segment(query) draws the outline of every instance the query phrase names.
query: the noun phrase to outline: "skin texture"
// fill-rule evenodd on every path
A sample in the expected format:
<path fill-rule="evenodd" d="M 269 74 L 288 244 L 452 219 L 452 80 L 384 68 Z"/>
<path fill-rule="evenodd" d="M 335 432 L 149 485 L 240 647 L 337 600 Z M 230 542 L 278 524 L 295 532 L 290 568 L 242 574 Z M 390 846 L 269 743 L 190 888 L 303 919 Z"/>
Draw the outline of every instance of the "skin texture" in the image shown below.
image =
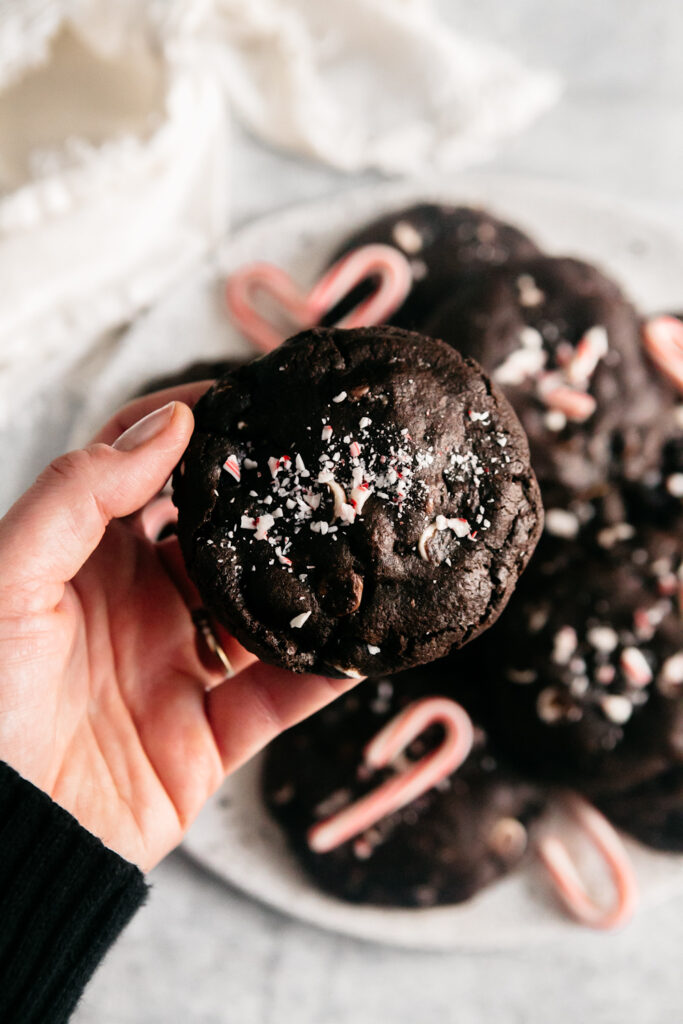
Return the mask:
<path fill-rule="evenodd" d="M 576 259 L 541 257 L 482 273 L 432 314 L 424 328 L 426 334 L 446 340 L 464 354 L 476 359 L 503 389 L 520 418 L 529 439 L 533 465 L 542 487 L 558 483 L 577 492 L 588 492 L 616 473 L 635 480 L 656 464 L 663 439 L 674 430 L 674 398 L 672 390 L 656 372 L 642 351 L 639 316 L 615 283 L 595 267 Z M 608 345 L 585 389 L 596 402 L 595 412 L 582 422 L 568 422 L 558 428 L 538 387 L 545 373 L 560 371 L 584 335 L 593 327 L 605 328 Z M 535 339 L 541 349 L 544 364 L 535 372 L 511 380 L 509 367 L 511 355 L 523 353 Z"/>
<path fill-rule="evenodd" d="M 268 748 L 263 775 L 264 800 L 283 830 L 293 852 L 313 881 L 331 894 L 352 902 L 391 906 L 425 906 L 461 902 L 521 864 L 528 847 L 526 831 L 545 805 L 540 788 L 522 780 L 497 760 L 480 729 L 468 759 L 442 786 L 431 790 L 366 831 L 360 838 L 360 856 L 353 839 L 326 853 L 315 853 L 308 848 L 306 831 L 320 819 L 368 792 L 393 773 L 389 768 L 369 775 L 361 770 L 363 747 L 401 708 L 417 697 L 452 691 L 454 681 L 442 679 L 432 666 L 407 673 L 395 680 L 368 680 L 360 693 L 351 695 L 281 737 Z M 440 728 L 434 727 L 411 743 L 405 755 L 410 762 L 418 759 L 439 741 Z"/>
<path fill-rule="evenodd" d="M 209 386 L 206 382 L 138 400 L 112 420 L 90 447 L 58 458 L 0 522 L 0 756 L 69 812 L 112 849 L 147 871 L 176 845 L 208 796 L 226 776 L 278 733 L 328 702 L 351 684 L 317 677 L 299 677 L 294 688 L 287 673 L 261 665 L 224 632 L 220 638 L 238 674 L 223 686 L 224 673 L 199 645 L 187 605 L 198 600 L 184 572 L 175 540 L 156 546 L 145 538 L 135 513 L 160 490 L 186 445 L 194 424 L 190 404 Z M 110 446 L 121 432 L 171 399 L 176 399 L 159 433 L 129 451 Z"/>
<path fill-rule="evenodd" d="M 397 326 L 413 330 L 422 330 L 436 307 L 448 299 L 483 269 L 534 256 L 540 253 L 534 242 L 518 228 L 499 220 L 484 210 L 440 204 L 421 203 L 385 215 L 365 226 L 343 242 L 332 258 L 331 263 L 359 246 L 375 243 L 393 245 L 410 259 L 414 275 L 414 284 L 404 303 L 388 321 Z M 361 285 L 326 318 L 326 323 L 334 324 L 370 290 L 367 285 Z"/>
<path fill-rule="evenodd" d="M 473 363 L 462 359 L 447 346 L 395 328 L 371 328 L 352 331 L 320 329 L 302 333 L 271 354 L 223 378 L 196 408 L 197 426 L 183 463 L 174 476 L 174 499 L 179 511 L 178 534 L 188 569 L 210 610 L 251 650 L 264 659 L 296 671 L 367 674 L 394 671 L 437 658 L 485 629 L 499 615 L 536 543 L 542 516 L 538 489 L 529 467 L 526 440 L 509 406 Z M 370 495 L 352 522 L 335 515 L 332 488 L 317 475 L 323 469 L 351 501 L 356 468 Z M 457 536 L 458 525 L 441 529 L 430 539 L 425 558 L 417 549 L 422 532 L 440 516 L 467 521 L 466 535 Z M 222 466 L 230 455 L 240 464 L 240 481 Z M 311 510 L 300 495 L 310 490 L 316 507 Z"/>

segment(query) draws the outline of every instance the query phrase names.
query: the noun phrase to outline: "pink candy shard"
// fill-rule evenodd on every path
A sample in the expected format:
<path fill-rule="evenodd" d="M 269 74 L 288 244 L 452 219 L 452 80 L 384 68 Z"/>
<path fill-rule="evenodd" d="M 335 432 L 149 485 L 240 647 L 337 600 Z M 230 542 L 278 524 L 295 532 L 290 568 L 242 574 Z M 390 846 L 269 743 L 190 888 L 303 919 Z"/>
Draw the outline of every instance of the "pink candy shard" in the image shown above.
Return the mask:
<path fill-rule="evenodd" d="M 255 304 L 259 296 L 266 293 L 287 316 L 297 330 L 309 328 L 320 322 L 326 313 L 333 308 L 361 281 L 379 278 L 379 283 L 373 294 L 343 318 L 338 325 L 348 328 L 381 324 L 402 304 L 412 285 L 412 273 L 408 259 L 394 247 L 385 245 L 367 245 L 348 253 L 329 269 L 307 294 L 302 292 L 287 274 L 276 266 L 263 262 L 248 264 L 229 276 L 226 285 L 226 299 L 229 313 L 244 335 L 262 350 L 270 351 L 280 345 L 286 334 L 277 329 L 257 311 Z"/>
<path fill-rule="evenodd" d="M 223 465 L 223 467 L 238 483 L 240 480 L 240 465 L 236 455 L 229 455 Z"/>

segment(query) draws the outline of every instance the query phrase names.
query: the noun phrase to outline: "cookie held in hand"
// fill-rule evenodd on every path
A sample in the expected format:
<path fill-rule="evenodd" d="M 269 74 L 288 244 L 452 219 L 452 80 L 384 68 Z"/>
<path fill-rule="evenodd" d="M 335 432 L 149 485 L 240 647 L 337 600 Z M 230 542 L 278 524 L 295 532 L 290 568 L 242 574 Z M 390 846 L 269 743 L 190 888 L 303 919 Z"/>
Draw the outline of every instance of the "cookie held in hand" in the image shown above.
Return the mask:
<path fill-rule="evenodd" d="M 178 535 L 188 569 L 208 608 L 245 646 L 265 661 L 296 671 L 355 677 L 392 672 L 438 658 L 483 631 L 500 614 L 532 552 L 541 529 L 542 513 L 538 488 L 530 467 L 526 438 L 508 402 L 476 365 L 443 344 L 396 328 L 375 327 L 352 330 L 318 328 L 302 333 L 272 353 L 223 377 L 197 404 L 195 433 L 174 478 L 174 499 L 179 511 Z"/>

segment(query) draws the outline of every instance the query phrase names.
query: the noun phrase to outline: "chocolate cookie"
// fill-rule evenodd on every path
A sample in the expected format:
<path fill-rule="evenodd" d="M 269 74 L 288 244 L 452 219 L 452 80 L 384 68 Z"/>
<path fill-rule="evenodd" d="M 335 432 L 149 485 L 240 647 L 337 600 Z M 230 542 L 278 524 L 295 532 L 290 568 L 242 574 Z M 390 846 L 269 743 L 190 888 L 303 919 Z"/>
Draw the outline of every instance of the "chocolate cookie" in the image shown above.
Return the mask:
<path fill-rule="evenodd" d="M 443 204 L 421 203 L 385 215 L 367 225 L 345 240 L 333 257 L 332 262 L 359 246 L 378 243 L 392 245 L 402 251 L 410 260 L 413 272 L 414 284 L 406 300 L 389 321 L 393 324 L 406 328 L 420 330 L 438 305 L 450 297 L 469 277 L 485 268 L 506 263 L 511 260 L 530 258 L 540 253 L 535 243 L 519 229 L 498 219 L 484 210 Z M 371 291 L 368 286 L 360 286 L 328 316 L 327 322 L 334 323 Z"/>
<path fill-rule="evenodd" d="M 683 852 L 683 765 L 673 769 L 623 792 L 609 795 L 598 801 L 601 809 L 612 822 L 644 843 L 657 849 L 673 852 Z"/>
<path fill-rule="evenodd" d="M 544 806 L 542 791 L 504 768 L 489 747 L 483 732 L 477 731 L 474 747 L 464 764 L 440 784 L 354 838 L 325 853 L 314 853 L 306 839 L 309 827 L 350 804 L 393 775 L 389 768 L 370 773 L 361 766 L 364 745 L 417 694 L 429 693 L 429 680 L 411 672 L 397 680 L 368 680 L 361 692 L 350 694 L 279 737 L 267 748 L 262 786 L 266 805 L 286 834 L 288 843 L 307 874 L 325 891 L 351 902 L 381 905 L 421 907 L 463 901 L 521 863 L 527 848 L 527 830 Z M 439 726 L 433 726 L 406 749 L 403 770 L 439 744 Z"/>
<path fill-rule="evenodd" d="M 529 437 L 532 462 L 541 484 L 557 482 L 579 493 L 603 483 L 619 467 L 620 474 L 637 478 L 655 462 L 660 444 L 670 428 L 663 420 L 663 410 L 673 416 L 673 391 L 656 373 L 643 353 L 638 315 L 616 285 L 595 267 L 575 259 L 542 257 L 482 273 L 443 305 L 424 326 L 425 333 L 446 340 L 464 354 L 478 360 L 508 395 Z"/>
<path fill-rule="evenodd" d="M 604 525 L 599 516 L 582 526 L 578 511 L 547 509 L 547 530 L 522 584 L 495 629 L 486 640 L 472 646 L 470 660 L 481 657 L 481 700 L 486 723 L 496 741 L 517 765 L 541 778 L 572 784 L 594 795 L 621 790 L 653 777 L 683 761 L 683 630 L 679 605 L 683 583 L 681 533 L 639 529 L 624 521 Z"/>
<path fill-rule="evenodd" d="M 650 522 L 666 529 L 674 529 L 683 522 L 683 429 L 679 429 L 677 433 L 666 440 L 662 446 L 655 464 L 637 479 L 625 481 L 624 493 L 632 518 L 637 521 Z"/>
<path fill-rule="evenodd" d="M 197 403 L 195 432 L 174 480 L 174 499 L 179 511 L 178 534 L 188 570 L 208 607 L 245 646 L 265 660 L 289 669 L 355 677 L 394 671 L 434 659 L 482 632 L 500 614 L 537 541 L 542 515 L 537 484 L 529 466 L 526 439 L 508 403 L 474 362 L 463 359 L 448 346 L 395 328 L 371 328 L 348 331 L 319 328 L 298 335 L 270 354 L 225 376 Z"/>

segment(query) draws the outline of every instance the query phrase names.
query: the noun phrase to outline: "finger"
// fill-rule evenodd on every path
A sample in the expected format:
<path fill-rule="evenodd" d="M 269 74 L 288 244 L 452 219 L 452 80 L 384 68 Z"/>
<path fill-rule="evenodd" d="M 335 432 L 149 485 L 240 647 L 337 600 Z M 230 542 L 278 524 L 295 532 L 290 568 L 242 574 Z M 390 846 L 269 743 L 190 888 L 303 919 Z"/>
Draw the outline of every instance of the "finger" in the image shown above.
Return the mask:
<path fill-rule="evenodd" d="M 98 444 L 66 454 L 53 462 L 0 522 L 0 588 L 4 598 L 26 610 L 39 611 L 56 605 L 62 597 L 64 583 L 74 577 L 99 543 L 110 520 L 129 515 L 139 509 L 158 492 L 185 449 L 193 428 L 193 415 L 185 404 L 173 402 L 140 421 L 118 438 L 114 446 Z"/>
<path fill-rule="evenodd" d="M 91 443 L 101 443 L 110 444 L 131 426 L 150 413 L 162 407 L 170 401 L 183 402 L 191 408 L 213 383 L 211 379 L 170 388 L 141 397 L 131 402 L 118 411 L 96 434 Z"/>
<path fill-rule="evenodd" d="M 196 587 L 188 577 L 177 537 L 170 537 L 157 544 L 156 548 L 166 570 L 190 610 L 202 608 L 203 602 Z M 258 661 L 257 657 L 248 651 L 226 630 L 219 624 L 212 620 L 212 632 L 225 653 L 234 673 L 239 673 L 244 669 Z M 202 683 L 206 691 L 219 685 L 226 680 L 225 668 L 216 654 L 209 649 L 203 637 L 197 634 L 197 652 L 205 672 Z"/>
<path fill-rule="evenodd" d="M 334 679 L 316 675 L 298 675 L 258 662 L 206 695 L 207 712 L 225 771 L 230 773 L 250 758 L 281 732 L 309 716 L 355 686 L 359 679 Z"/>
<path fill-rule="evenodd" d="M 198 590 L 188 576 L 177 536 L 169 536 L 159 542 L 158 538 L 163 529 L 177 522 L 177 509 L 168 495 L 162 495 L 149 503 L 130 519 L 131 528 L 140 536 L 154 543 L 158 554 L 166 571 L 190 611 L 203 610 L 204 604 Z M 258 659 L 248 651 L 213 618 L 210 623 L 212 638 L 220 647 L 229 667 L 230 677 L 239 672 Z M 198 628 L 197 652 L 206 673 L 204 688 L 209 689 L 222 683 L 227 679 L 225 662 L 207 642 Z"/>

